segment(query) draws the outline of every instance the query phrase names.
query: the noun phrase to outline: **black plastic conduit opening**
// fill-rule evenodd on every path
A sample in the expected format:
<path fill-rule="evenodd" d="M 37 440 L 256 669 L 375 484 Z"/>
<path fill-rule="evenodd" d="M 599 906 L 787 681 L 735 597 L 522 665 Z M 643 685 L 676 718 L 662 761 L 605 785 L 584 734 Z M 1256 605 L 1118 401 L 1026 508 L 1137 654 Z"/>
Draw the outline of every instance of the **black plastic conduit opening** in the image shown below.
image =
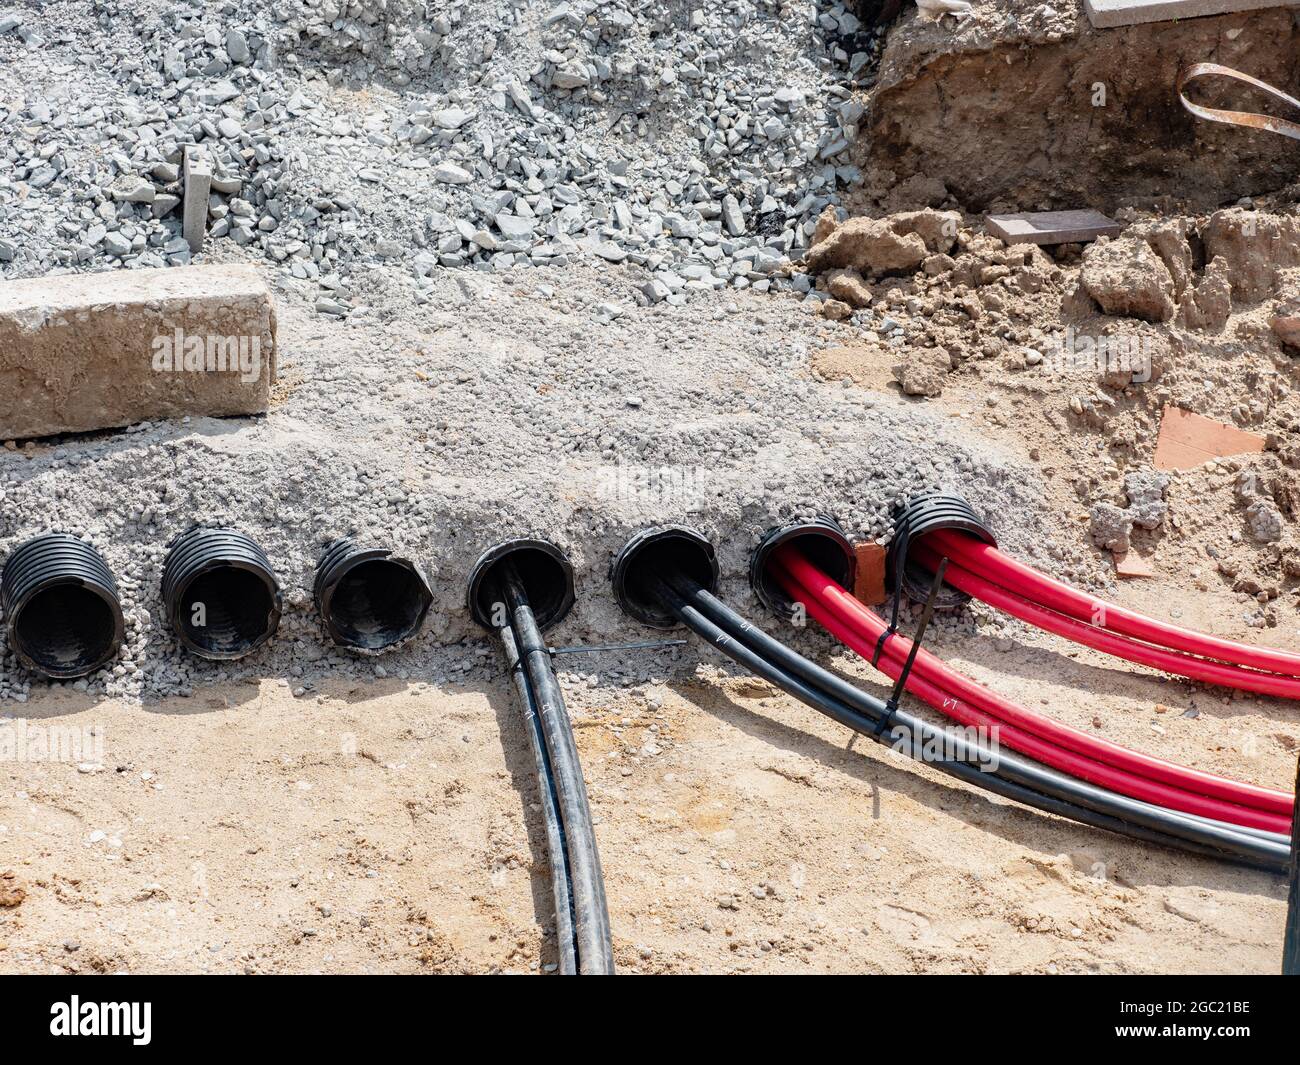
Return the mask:
<path fill-rule="evenodd" d="M 920 603 L 926 601 L 933 578 L 932 572 L 911 557 L 911 549 L 927 534 L 942 529 L 964 532 L 994 547 L 998 545 L 993 532 L 965 499 L 953 493 L 931 492 L 912 497 L 895 509 L 893 516 L 894 531 L 886 553 L 886 586 L 889 591 L 902 594 L 914 602 Z M 964 604 L 970 597 L 946 583 L 935 603 L 936 610 L 954 610 Z"/>
<path fill-rule="evenodd" d="M 556 545 L 542 539 L 518 538 L 498 544 L 484 553 L 474 565 L 468 587 L 468 604 L 472 617 L 480 625 L 495 632 L 497 626 L 491 615 L 491 606 L 500 600 L 499 594 L 489 594 L 485 583 L 496 571 L 497 564 L 509 557 L 514 563 L 516 572 L 523 585 L 539 629 L 545 631 L 561 620 L 573 607 L 575 598 L 573 570 L 565 555 Z"/>
<path fill-rule="evenodd" d="M 263 645 L 277 631 L 282 611 L 281 589 L 267 556 L 250 537 L 234 529 L 195 527 L 176 538 L 165 561 L 162 580 L 162 598 L 170 625 L 183 646 L 204 659 L 231 660 L 244 657 Z"/>
<path fill-rule="evenodd" d="M 317 610 L 330 637 L 338 645 L 375 654 L 396 645 L 417 633 L 423 624 L 433 600 L 432 593 L 424 576 L 411 561 L 393 556 L 390 550 L 376 547 L 362 547 L 350 538 L 342 538 L 329 544 L 318 561 L 314 585 L 314 598 Z"/>
<path fill-rule="evenodd" d="M 475 619 L 499 637 L 522 704 L 539 783 L 552 877 L 560 974 L 605 975 L 614 972 L 612 940 L 601 868 L 584 780 L 569 717 L 542 630 L 562 620 L 574 603 L 573 570 L 558 547 L 543 540 L 514 540 L 487 551 L 473 569 L 468 590 L 469 607 Z"/>
<path fill-rule="evenodd" d="M 1278 834 L 1234 826 L 1168 810 L 1087 784 L 1005 751 L 993 752 L 957 733 L 949 733 L 869 695 L 788 648 L 726 606 L 687 575 L 667 571 L 645 574 L 646 590 L 694 632 L 737 663 L 847 727 L 920 760 L 931 750 L 952 754 L 931 762 L 936 768 L 971 785 L 1037 809 L 1126 836 L 1211 857 L 1234 860 L 1279 871 L 1288 868 L 1290 840 Z"/>
<path fill-rule="evenodd" d="M 776 580 L 767 573 L 767 562 L 777 549 L 787 544 L 793 544 L 819 569 L 842 587 L 850 591 L 854 588 L 856 573 L 856 554 L 842 528 L 834 518 L 823 516 L 811 521 L 793 523 L 774 528 L 763 536 L 752 555 L 749 573 L 750 585 L 760 602 L 777 616 L 789 620 L 794 614 L 794 605 Z"/>
<path fill-rule="evenodd" d="M 5 563 L 0 584 L 0 602 L 6 622 L 8 645 L 25 668 L 55 679 L 74 679 L 91 674 L 115 658 L 124 638 L 124 619 L 115 582 L 102 556 L 89 544 L 70 534 L 50 533 L 27 540 L 12 552 Z"/>
<path fill-rule="evenodd" d="M 699 585 L 711 590 L 716 588 L 719 576 L 719 567 L 713 546 L 702 534 L 685 526 L 667 525 L 645 529 L 631 538 L 616 557 L 611 570 L 611 580 L 616 600 L 625 613 L 644 624 L 661 629 L 671 629 L 680 624 L 679 618 L 655 593 L 650 580 L 654 575 L 669 572 L 681 573 Z"/>

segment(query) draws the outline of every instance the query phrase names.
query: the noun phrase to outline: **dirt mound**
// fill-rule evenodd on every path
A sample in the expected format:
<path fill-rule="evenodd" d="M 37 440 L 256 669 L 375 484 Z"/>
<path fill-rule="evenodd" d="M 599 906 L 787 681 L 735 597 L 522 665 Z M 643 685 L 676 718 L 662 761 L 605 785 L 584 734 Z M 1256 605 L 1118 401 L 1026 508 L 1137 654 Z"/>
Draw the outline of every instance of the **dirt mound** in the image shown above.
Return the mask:
<path fill-rule="evenodd" d="M 1191 63 L 1213 59 L 1291 92 L 1300 81 L 1300 30 L 1292 11 L 1281 9 L 1094 31 L 1078 3 L 1050 6 L 1018 0 L 995 4 L 986 0 L 958 27 L 905 16 L 890 35 L 870 109 L 870 139 L 863 138 L 861 157 L 877 178 L 871 191 L 883 198 L 894 183 L 917 176 L 946 185 L 968 209 L 1098 207 L 1107 210 L 1166 197 L 1202 209 L 1281 187 L 1296 177 L 1295 145 L 1282 137 L 1198 121 L 1182 109 L 1174 88 L 1179 71 Z M 1210 106 L 1259 111 L 1259 95 L 1212 81 L 1198 101 Z"/>
<path fill-rule="evenodd" d="M 1300 221 L 1293 217 L 1237 209 L 1216 212 L 1200 223 L 1182 218 L 1161 220 L 1134 227 L 1117 240 L 1095 244 L 1085 253 L 1080 283 L 1107 315 L 1139 318 L 1155 322 L 1178 318 L 1179 323 L 1192 328 L 1215 330 L 1222 329 L 1234 305 L 1254 305 L 1277 294 L 1282 271 L 1300 265 Z"/>

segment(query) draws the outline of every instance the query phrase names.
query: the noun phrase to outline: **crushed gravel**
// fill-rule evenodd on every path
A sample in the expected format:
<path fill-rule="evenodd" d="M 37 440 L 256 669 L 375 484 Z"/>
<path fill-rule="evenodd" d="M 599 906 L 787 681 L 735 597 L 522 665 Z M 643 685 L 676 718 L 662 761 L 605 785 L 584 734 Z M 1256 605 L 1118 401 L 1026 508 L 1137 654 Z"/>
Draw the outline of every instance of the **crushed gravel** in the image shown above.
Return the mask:
<path fill-rule="evenodd" d="M 644 526 L 676 521 L 698 528 L 718 544 L 726 594 L 747 610 L 760 610 L 744 583 L 748 556 L 764 530 L 795 517 L 833 513 L 855 537 L 885 534 L 893 505 L 912 490 L 960 486 L 988 513 L 1034 512 L 1035 482 L 1013 464 L 900 399 L 819 381 L 807 369 L 821 323 L 790 297 L 708 294 L 684 307 L 637 307 L 631 269 L 574 267 L 492 275 L 442 270 L 433 299 L 419 306 L 375 274 L 369 314 L 346 323 L 316 316 L 302 297 L 281 293 L 281 400 L 265 419 L 187 419 L 0 450 L 0 551 L 48 527 L 87 536 L 119 575 L 127 623 L 127 643 L 113 669 L 75 685 L 143 698 L 191 690 L 198 680 L 273 674 L 310 681 L 330 672 L 446 678 L 496 666 L 464 606 L 466 578 L 480 552 L 507 537 L 542 534 L 564 546 L 578 571 L 578 606 L 553 637 L 557 643 L 645 638 L 646 631 L 625 621 L 609 593 L 608 566 L 623 542 Z M 195 522 L 232 523 L 257 539 L 272 559 L 286 591 L 286 613 L 273 644 L 234 664 L 204 663 L 180 652 L 161 618 L 158 583 L 168 541 Z M 436 600 L 423 632 L 408 645 L 374 660 L 339 653 L 325 639 L 309 599 L 314 564 L 324 543 L 343 533 L 390 546 L 428 568 Z M 601 658 L 604 680 L 656 672 L 683 660 L 675 650 L 659 661 L 646 655 Z M 7 657 L 0 697 L 23 697 L 33 681 Z M 598 308 L 612 298 L 627 310 L 611 321 Z M 1034 538 L 1007 528 L 1028 552 Z"/>

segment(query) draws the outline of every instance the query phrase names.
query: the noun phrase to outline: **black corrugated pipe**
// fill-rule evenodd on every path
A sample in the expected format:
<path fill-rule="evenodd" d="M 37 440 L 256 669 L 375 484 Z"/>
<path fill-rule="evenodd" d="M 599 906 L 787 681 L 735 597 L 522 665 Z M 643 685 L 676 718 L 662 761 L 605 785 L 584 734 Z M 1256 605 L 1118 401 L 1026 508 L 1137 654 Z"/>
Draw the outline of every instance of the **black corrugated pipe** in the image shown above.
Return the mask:
<path fill-rule="evenodd" d="M 657 628 L 672 629 L 682 622 L 647 583 L 647 575 L 674 572 L 684 574 L 701 586 L 713 590 L 717 585 L 719 569 L 715 551 L 709 540 L 696 530 L 680 525 L 666 525 L 645 529 L 633 536 L 617 555 L 611 569 L 611 581 L 615 598 L 625 613 L 643 623 Z"/>
<path fill-rule="evenodd" d="M 911 549 L 927 534 L 941 529 L 961 531 L 993 547 L 997 546 L 996 538 L 991 528 L 964 498 L 953 493 L 931 492 L 910 497 L 893 512 L 894 531 L 886 552 L 886 586 L 889 591 L 904 595 L 915 603 L 925 602 L 934 575 L 911 557 Z M 946 583 L 936 598 L 935 607 L 940 610 L 953 610 L 963 605 L 970 597 Z"/>
<path fill-rule="evenodd" d="M 782 644 L 720 602 L 690 574 L 643 562 L 652 560 L 644 556 L 640 564 L 634 556 L 624 568 L 623 580 L 633 583 L 709 643 L 741 665 L 842 724 L 918 759 L 932 749 L 946 754 L 932 763 L 936 768 L 976 786 L 1036 808 L 1131 837 L 1208 856 L 1238 860 L 1276 870 L 1286 869 L 1290 852 L 1288 839 L 1171 811 L 1119 795 L 1072 778 L 1005 751 L 993 752 L 965 739 L 961 733 L 947 732 L 865 693 Z"/>
<path fill-rule="evenodd" d="M 162 597 L 171 627 L 183 645 L 200 657 L 216 660 L 231 660 L 243 657 L 264 644 L 277 631 L 282 611 L 282 591 L 266 554 L 251 538 L 235 529 L 199 527 L 189 529 L 174 541 L 163 566 Z"/>
<path fill-rule="evenodd" d="M 472 570 L 467 590 L 468 606 L 472 616 L 478 624 L 493 631 L 499 627 L 500 619 L 492 617 L 492 605 L 500 601 L 499 588 L 490 592 L 485 586 L 489 578 L 501 576 L 497 565 L 508 558 L 513 561 L 539 629 L 545 631 L 563 619 L 573 607 L 575 599 L 573 570 L 563 552 L 549 541 L 533 538 L 516 538 L 494 546 L 479 558 Z"/>
<path fill-rule="evenodd" d="M 114 579 L 103 558 L 91 545 L 70 534 L 50 533 L 30 539 L 15 549 L 6 561 L 0 583 L 0 606 L 4 611 L 9 646 L 24 667 L 55 679 L 74 679 L 93 673 L 114 658 L 124 638 L 124 619 Z"/>
<path fill-rule="evenodd" d="M 777 582 L 767 573 L 767 563 L 776 549 L 791 543 L 838 584 L 850 591 L 854 589 L 856 572 L 856 553 L 838 522 L 830 516 L 821 516 L 808 521 L 794 522 L 771 529 L 760 540 L 752 555 L 749 573 L 750 585 L 759 601 L 777 616 L 789 621 L 794 616 L 794 605 Z"/>
<path fill-rule="evenodd" d="M 504 542 L 485 553 L 474 567 L 469 582 L 468 605 L 475 620 L 499 636 L 520 694 L 538 776 L 552 873 L 561 974 L 606 975 L 614 972 L 612 940 L 600 862 L 586 790 L 571 724 L 542 630 L 562 620 L 574 603 L 573 570 L 557 546 L 534 538 Z"/>
<path fill-rule="evenodd" d="M 319 559 L 314 584 L 314 598 L 317 610 L 331 639 L 339 645 L 362 651 L 376 653 L 396 645 L 418 632 L 432 603 L 432 593 L 424 576 L 410 560 L 394 557 L 388 549 L 359 546 L 352 538 L 341 538 L 329 544 Z"/>

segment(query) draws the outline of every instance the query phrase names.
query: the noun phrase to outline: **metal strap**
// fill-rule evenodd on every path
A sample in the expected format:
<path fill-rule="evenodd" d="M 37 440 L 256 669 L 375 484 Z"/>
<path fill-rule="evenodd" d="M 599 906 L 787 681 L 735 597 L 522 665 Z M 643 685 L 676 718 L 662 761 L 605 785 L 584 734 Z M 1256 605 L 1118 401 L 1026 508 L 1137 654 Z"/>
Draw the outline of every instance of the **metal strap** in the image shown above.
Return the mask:
<path fill-rule="evenodd" d="M 1182 106 L 1192 114 L 1205 120 L 1273 132 L 1300 141 L 1300 123 L 1294 122 L 1263 114 L 1205 107 L 1188 101 L 1184 89 L 1190 81 L 1207 76 L 1221 76 L 1250 85 L 1276 100 L 1289 105 L 1300 112 L 1300 101 L 1264 82 L 1228 67 L 1209 62 L 1195 64 L 1185 69 L 1179 76 L 1177 90 Z"/>

